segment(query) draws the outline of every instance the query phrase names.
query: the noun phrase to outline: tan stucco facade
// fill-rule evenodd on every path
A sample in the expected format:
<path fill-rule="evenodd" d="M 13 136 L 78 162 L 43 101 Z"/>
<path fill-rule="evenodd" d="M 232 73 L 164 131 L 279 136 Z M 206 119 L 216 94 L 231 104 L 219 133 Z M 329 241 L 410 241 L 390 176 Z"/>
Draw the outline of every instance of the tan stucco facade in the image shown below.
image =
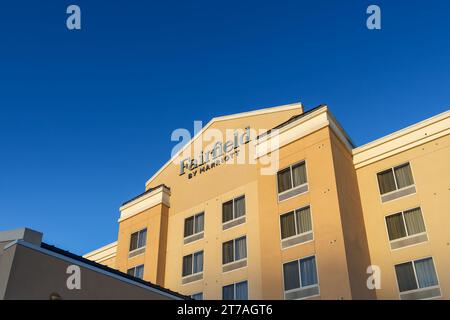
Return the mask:
<path fill-rule="evenodd" d="M 210 150 L 216 140 L 205 139 L 209 132 L 219 132 L 229 140 L 228 131 L 237 131 L 244 141 L 247 127 L 252 130 L 248 142 L 240 144 L 224 155 L 238 152 L 247 156 L 244 164 L 222 164 L 201 172 L 202 165 L 192 170 L 180 167 L 180 163 L 187 155 L 171 160 L 146 182 L 146 192 L 122 206 L 117 242 L 84 256 L 126 272 L 133 267 L 143 265 L 143 278 L 169 289 L 188 295 L 202 293 L 204 299 L 223 299 L 223 286 L 247 281 L 248 299 L 283 299 L 287 298 L 330 299 L 400 299 L 394 267 L 395 264 L 423 257 L 433 256 L 442 297 L 450 299 L 450 278 L 443 273 L 450 264 L 450 239 L 445 232 L 450 204 L 450 129 L 448 112 L 357 149 L 325 105 L 304 113 L 300 103 L 235 115 L 215 118 L 187 145 L 184 150 L 198 143 L 201 147 L 195 150 Z M 391 250 L 384 220 L 386 215 L 411 208 L 421 206 L 426 226 L 428 241 L 412 246 Z M 376 173 L 406 162 L 410 162 L 417 192 L 385 203 L 381 203 Z M 283 265 L 307 257 L 315 257 L 317 278 L 308 297 L 299 291 L 285 290 Z M 282 239 L 280 215 L 309 206 L 312 228 L 306 240 Z M 304 161 L 307 180 L 295 194 L 279 198 L 277 172 Z M 239 268 L 228 270 L 223 263 L 222 243 L 246 236 L 246 258 Z M 245 195 L 245 219 L 228 229 L 222 219 L 224 202 Z M 203 270 L 192 282 L 182 275 L 183 257 L 203 250 Z M 184 231 L 186 218 L 204 212 L 204 227 L 199 239 L 187 243 Z M 381 268 L 381 288 L 374 289 L 367 286 L 367 268 L 373 264 Z M 146 243 L 144 248 L 131 250 L 130 243 L 133 234 L 146 228 Z M 276 161 L 276 170 L 267 175 L 267 160 Z M 192 151 L 188 156 L 195 158 L 199 155 Z"/>

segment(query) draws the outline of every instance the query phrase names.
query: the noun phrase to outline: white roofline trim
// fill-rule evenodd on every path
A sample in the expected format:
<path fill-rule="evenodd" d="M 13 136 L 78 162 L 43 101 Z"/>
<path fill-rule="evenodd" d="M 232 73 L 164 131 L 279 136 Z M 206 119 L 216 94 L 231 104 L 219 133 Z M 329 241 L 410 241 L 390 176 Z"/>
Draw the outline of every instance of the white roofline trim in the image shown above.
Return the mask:
<path fill-rule="evenodd" d="M 301 113 L 303 113 L 303 106 L 301 102 L 295 103 L 273 107 L 266 108 L 245 112 L 235 114 L 216 117 L 212 118 L 188 143 L 179 150 L 177 154 L 164 164 L 151 178 L 146 181 L 146 187 L 166 168 L 170 165 L 174 158 L 178 156 L 194 141 L 215 122 L 230 120 L 238 118 L 254 116 L 270 113 L 278 112 L 287 111 L 299 108 Z"/>

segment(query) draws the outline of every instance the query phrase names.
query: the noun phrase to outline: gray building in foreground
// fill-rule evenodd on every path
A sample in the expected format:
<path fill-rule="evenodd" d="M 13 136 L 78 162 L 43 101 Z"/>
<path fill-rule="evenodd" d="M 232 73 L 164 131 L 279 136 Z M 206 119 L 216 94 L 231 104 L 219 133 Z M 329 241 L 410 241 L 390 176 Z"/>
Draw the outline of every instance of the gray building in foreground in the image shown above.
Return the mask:
<path fill-rule="evenodd" d="M 0 232 L 0 299 L 40 299 L 44 300 L 53 299 L 128 299 L 151 300 L 177 300 L 188 299 L 188 297 L 105 266 L 42 242 L 42 233 L 25 228 Z"/>

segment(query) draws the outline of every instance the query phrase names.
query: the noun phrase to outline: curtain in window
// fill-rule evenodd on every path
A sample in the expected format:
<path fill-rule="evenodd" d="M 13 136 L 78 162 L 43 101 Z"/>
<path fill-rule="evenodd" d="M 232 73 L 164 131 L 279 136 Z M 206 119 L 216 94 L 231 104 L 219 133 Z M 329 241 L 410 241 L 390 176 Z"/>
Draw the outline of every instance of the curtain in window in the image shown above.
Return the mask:
<path fill-rule="evenodd" d="M 309 258 L 301 259 L 300 262 L 300 270 L 302 287 L 308 286 L 312 285 L 317 284 L 317 275 L 315 257 L 307 257 Z"/>
<path fill-rule="evenodd" d="M 133 275 L 137 278 L 143 279 L 144 267 L 145 266 L 141 265 L 135 268 L 135 275 Z"/>
<path fill-rule="evenodd" d="M 146 244 L 147 233 L 147 229 L 146 229 L 139 231 L 138 248 L 144 247 Z"/>
<path fill-rule="evenodd" d="M 285 168 L 287 169 L 282 170 L 277 174 L 278 180 L 278 192 L 280 193 L 287 190 L 292 188 L 291 179 L 290 168 Z"/>
<path fill-rule="evenodd" d="M 190 217 L 186 219 L 185 218 L 184 233 L 184 237 L 186 237 L 192 235 L 194 232 L 194 217 Z"/>
<path fill-rule="evenodd" d="M 299 271 L 298 262 L 297 260 L 292 262 L 286 263 L 283 266 L 284 281 L 284 285 L 285 291 L 295 289 L 300 287 L 300 282 Z"/>
<path fill-rule="evenodd" d="M 204 213 L 203 213 L 196 215 L 195 220 L 195 233 L 198 233 L 203 231 L 204 229 Z"/>
<path fill-rule="evenodd" d="M 195 293 L 197 294 L 193 294 L 191 297 L 192 299 L 197 300 L 203 300 L 203 293 Z"/>
<path fill-rule="evenodd" d="M 295 223 L 295 217 L 294 212 L 291 212 L 280 216 L 281 230 L 282 239 L 284 239 L 295 235 L 296 234 Z"/>
<path fill-rule="evenodd" d="M 138 234 L 137 232 L 131 235 L 130 244 L 130 251 L 135 250 L 137 248 Z"/>
<path fill-rule="evenodd" d="M 416 209 L 409 210 L 404 212 L 404 217 L 406 224 L 408 235 L 412 235 L 420 233 L 425 232 L 425 227 L 422 215 L 421 210 L 420 208 L 414 208 Z"/>
<path fill-rule="evenodd" d="M 399 189 L 414 184 L 411 170 L 410 165 L 409 163 L 404 165 L 394 168 L 395 176 L 397 181 L 397 185 Z"/>
<path fill-rule="evenodd" d="M 186 276 L 192 274 L 192 255 L 188 255 L 183 257 L 183 265 L 182 276 Z"/>
<path fill-rule="evenodd" d="M 222 289 L 222 299 L 225 300 L 234 300 L 234 285 L 232 284 L 233 285 L 224 286 Z"/>
<path fill-rule="evenodd" d="M 399 288 L 400 292 L 402 292 L 417 289 L 417 284 L 415 278 L 412 262 L 408 262 L 406 263 L 400 264 L 395 266 L 396 274 Z"/>
<path fill-rule="evenodd" d="M 293 182 L 293 187 L 295 187 L 303 184 L 307 182 L 306 173 L 306 167 L 304 162 L 293 166 L 292 168 Z"/>
<path fill-rule="evenodd" d="M 297 219 L 298 231 L 300 234 L 303 233 L 308 232 L 312 230 L 312 225 L 311 218 L 310 207 L 305 207 L 307 208 L 303 208 L 296 211 Z"/>
<path fill-rule="evenodd" d="M 248 300 L 248 286 L 247 281 L 242 282 L 238 283 L 235 285 L 236 295 L 235 300 Z"/>
<path fill-rule="evenodd" d="M 225 203 L 223 203 L 223 222 L 225 222 L 229 221 L 233 219 L 233 202 L 232 200 Z"/>
<path fill-rule="evenodd" d="M 194 254 L 194 260 L 193 269 L 193 273 L 203 272 L 203 251 L 202 251 Z"/>
<path fill-rule="evenodd" d="M 235 199 L 234 203 L 235 207 L 235 218 L 240 217 L 245 215 L 245 197 L 242 197 Z"/>
<path fill-rule="evenodd" d="M 414 262 L 415 264 L 416 273 L 419 286 L 419 288 L 424 288 L 437 285 L 438 283 L 437 277 L 434 266 L 432 258 L 427 258 L 425 259 L 419 260 Z"/>
<path fill-rule="evenodd" d="M 235 261 L 246 258 L 247 256 L 246 241 L 246 237 L 242 237 L 240 238 L 235 240 Z"/>
<path fill-rule="evenodd" d="M 233 248 L 233 241 L 230 241 L 223 243 L 223 254 L 222 252 L 223 264 L 224 264 L 232 262 L 234 257 Z"/>
<path fill-rule="evenodd" d="M 388 232 L 389 238 L 391 241 L 397 239 L 401 238 L 406 236 L 406 232 L 403 220 L 402 213 L 399 213 L 386 217 L 386 221 Z"/>
<path fill-rule="evenodd" d="M 396 190 L 396 187 L 394 177 L 391 169 L 390 169 L 383 172 L 377 174 L 378 182 L 381 194 L 383 194 Z"/>

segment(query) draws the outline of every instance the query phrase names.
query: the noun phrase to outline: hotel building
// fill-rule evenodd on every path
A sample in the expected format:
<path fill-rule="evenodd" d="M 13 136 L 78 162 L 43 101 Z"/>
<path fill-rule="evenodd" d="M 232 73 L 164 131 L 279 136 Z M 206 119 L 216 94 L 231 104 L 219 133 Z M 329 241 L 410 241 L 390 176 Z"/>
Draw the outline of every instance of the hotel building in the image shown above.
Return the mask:
<path fill-rule="evenodd" d="M 305 113 L 300 103 L 214 118 L 179 152 L 184 156 L 172 158 L 146 182 L 145 192 L 121 205 L 117 241 L 84 256 L 89 259 L 177 292 L 201 299 L 450 299 L 450 275 L 446 272 L 450 265 L 450 234 L 447 230 L 450 223 L 450 110 L 357 148 L 324 104 Z M 240 153 L 248 159 L 243 163 L 232 163 Z M 217 142 L 218 133 L 227 138 Z M 275 162 L 277 169 L 267 170 Z"/>

